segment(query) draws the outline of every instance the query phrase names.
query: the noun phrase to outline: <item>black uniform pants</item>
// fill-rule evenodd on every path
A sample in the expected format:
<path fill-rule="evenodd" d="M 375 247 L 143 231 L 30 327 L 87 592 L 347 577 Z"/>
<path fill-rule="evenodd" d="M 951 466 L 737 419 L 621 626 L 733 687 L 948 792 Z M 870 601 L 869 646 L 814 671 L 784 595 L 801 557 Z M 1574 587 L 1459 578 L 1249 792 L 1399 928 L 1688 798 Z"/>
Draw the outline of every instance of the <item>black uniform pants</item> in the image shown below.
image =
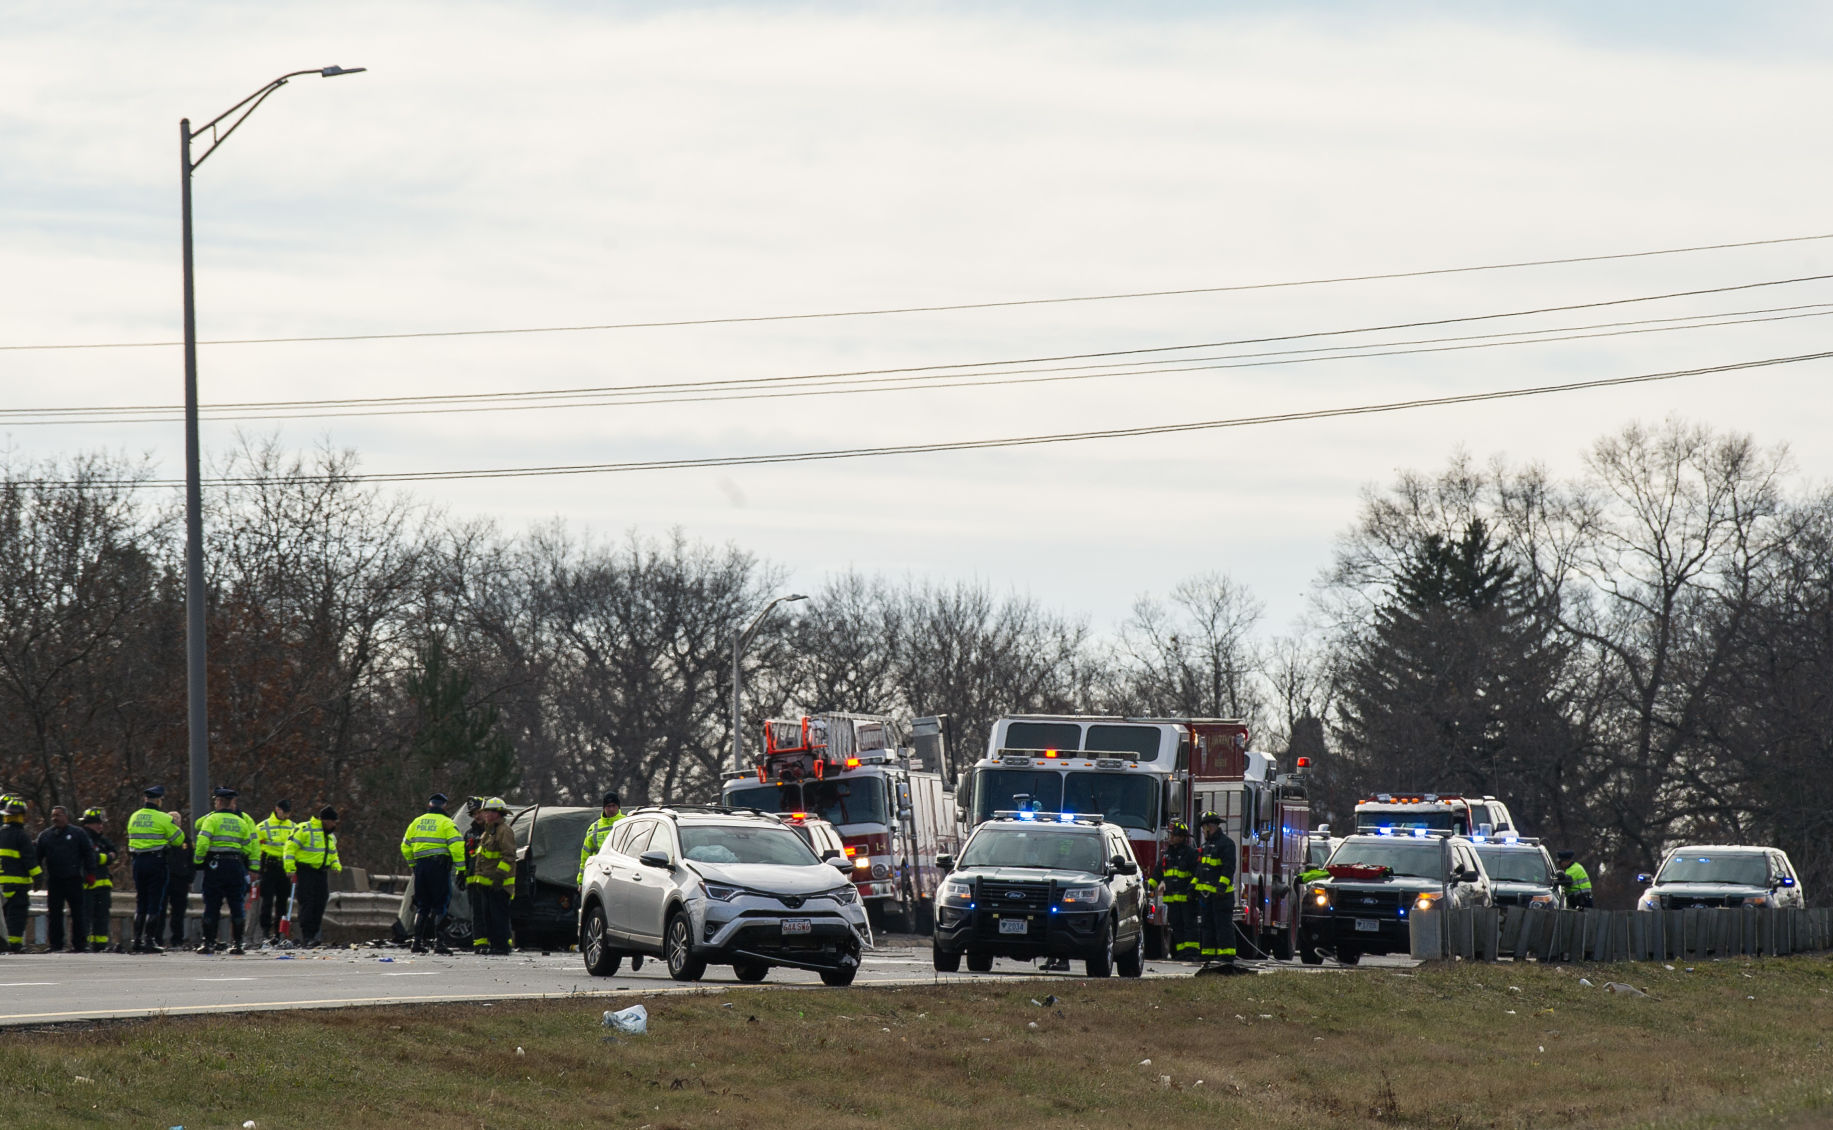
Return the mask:
<path fill-rule="evenodd" d="M 321 942 L 322 923 L 329 896 L 329 879 L 325 870 L 300 864 L 296 869 L 297 893 L 297 917 L 293 924 L 293 935 L 302 945 Z"/>
<path fill-rule="evenodd" d="M 69 908 L 71 929 L 69 944 L 72 949 L 83 949 L 87 935 L 87 919 L 83 877 L 79 875 L 64 877 L 46 877 L 47 943 L 52 951 L 65 949 L 64 909 Z"/>
<path fill-rule="evenodd" d="M 1236 933 L 1234 919 L 1234 895 L 1232 890 L 1220 891 L 1204 895 L 1201 904 L 1201 956 L 1206 961 L 1233 961 L 1236 957 Z"/>
<path fill-rule="evenodd" d="M 414 938 L 415 942 L 432 943 L 438 940 L 439 921 L 446 913 L 449 904 L 452 862 L 448 854 L 415 859 L 413 867 L 414 901 L 416 912 Z"/>
<path fill-rule="evenodd" d="M 136 854 L 132 858 L 133 877 L 136 888 L 136 907 L 134 923 L 134 941 L 157 942 L 162 935 L 165 915 L 168 868 L 162 852 L 155 850 Z"/>
<path fill-rule="evenodd" d="M 259 921 L 264 937 L 275 938 L 278 920 L 285 915 L 291 895 L 292 880 L 286 875 L 282 858 L 264 854 L 261 860 Z"/>
<path fill-rule="evenodd" d="M 4 907 L 7 949 L 17 950 L 23 947 L 25 926 L 29 915 L 30 889 L 25 884 L 9 885 L 5 888 Z"/>
<path fill-rule="evenodd" d="M 104 950 L 110 943 L 113 888 L 111 884 L 87 888 L 85 894 L 87 906 L 89 948 L 97 952 Z"/>
<path fill-rule="evenodd" d="M 482 924 L 474 922 L 474 931 L 487 939 L 489 949 L 494 952 L 507 952 L 510 948 L 510 890 L 505 886 L 479 886 L 473 889 L 473 906 L 479 901 L 478 896 L 482 896 L 484 914 Z"/>
<path fill-rule="evenodd" d="M 176 875 L 169 875 L 167 887 L 167 912 L 166 919 L 169 925 L 171 946 L 179 946 L 185 943 L 185 922 L 189 907 L 189 898 L 191 893 L 189 880 Z"/>
<path fill-rule="evenodd" d="M 227 900 L 232 927 L 232 938 L 237 945 L 241 944 L 244 928 L 247 871 L 245 857 L 225 853 L 211 855 L 204 864 L 202 924 L 202 939 L 205 945 L 215 945 L 222 906 Z"/>
<path fill-rule="evenodd" d="M 1170 957 L 1175 960 L 1196 960 L 1199 956 L 1199 943 L 1196 905 L 1189 900 L 1191 896 L 1186 895 L 1182 900 L 1174 901 L 1168 897 L 1165 903 L 1169 936 Z"/>

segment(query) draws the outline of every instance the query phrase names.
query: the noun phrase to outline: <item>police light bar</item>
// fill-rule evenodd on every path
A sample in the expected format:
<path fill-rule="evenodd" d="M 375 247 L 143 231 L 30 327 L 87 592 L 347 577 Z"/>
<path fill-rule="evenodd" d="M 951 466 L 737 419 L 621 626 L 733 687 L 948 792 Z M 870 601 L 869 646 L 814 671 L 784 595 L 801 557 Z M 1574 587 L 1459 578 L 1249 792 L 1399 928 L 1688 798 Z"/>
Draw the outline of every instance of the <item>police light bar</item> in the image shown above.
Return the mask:
<path fill-rule="evenodd" d="M 1023 821 L 1065 824 L 1083 823 L 1098 824 L 1104 821 L 1104 814 L 1068 812 L 1045 812 L 1033 810 L 1019 809 L 1021 810 L 998 810 L 993 813 L 994 819 L 1013 819 Z"/>

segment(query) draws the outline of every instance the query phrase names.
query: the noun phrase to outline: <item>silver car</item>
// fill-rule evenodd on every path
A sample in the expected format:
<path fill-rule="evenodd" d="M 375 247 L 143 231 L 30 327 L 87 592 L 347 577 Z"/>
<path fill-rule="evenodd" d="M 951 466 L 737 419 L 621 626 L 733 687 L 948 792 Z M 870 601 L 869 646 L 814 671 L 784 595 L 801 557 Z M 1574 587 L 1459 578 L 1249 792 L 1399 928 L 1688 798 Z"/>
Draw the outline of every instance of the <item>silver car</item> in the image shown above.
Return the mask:
<path fill-rule="evenodd" d="M 698 981 L 710 964 L 730 964 L 739 981 L 760 982 L 774 965 L 817 971 L 826 985 L 845 986 L 855 978 L 862 949 L 871 945 L 865 910 L 851 881 L 852 862 L 844 857 L 823 863 L 794 831 L 769 814 L 727 808 L 678 805 L 640 808 L 618 823 L 586 866 L 580 901 L 579 937 L 586 968 L 595 977 L 615 974 L 625 955 L 660 955 L 676 981 Z"/>

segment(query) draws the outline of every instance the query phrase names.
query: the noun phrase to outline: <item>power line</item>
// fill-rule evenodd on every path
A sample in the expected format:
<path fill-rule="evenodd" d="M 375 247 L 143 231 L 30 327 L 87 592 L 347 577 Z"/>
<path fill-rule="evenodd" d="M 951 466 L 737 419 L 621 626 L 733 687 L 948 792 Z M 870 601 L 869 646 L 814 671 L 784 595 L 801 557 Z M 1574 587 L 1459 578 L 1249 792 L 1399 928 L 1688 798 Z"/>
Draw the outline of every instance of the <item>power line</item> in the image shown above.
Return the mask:
<path fill-rule="evenodd" d="M 288 481 L 308 484 L 333 482 L 396 483 L 480 480 L 799 463 L 886 456 L 997 449 L 1149 436 L 1389 413 L 1424 408 L 1515 399 L 1672 380 L 1693 376 L 1742 371 L 1833 358 L 1833 350 L 1688 369 L 1351 406 L 1177 423 L 987 439 L 753 455 L 484 469 L 369 474 L 288 476 Z M 102 480 L 84 484 L 68 481 L 34 480 L 42 486 L 114 485 L 128 489 L 173 488 L 183 485 L 181 480 Z M 262 476 L 226 476 L 203 480 L 206 485 L 219 488 L 261 485 L 275 480 Z"/>
<path fill-rule="evenodd" d="M 1625 252 L 1403 271 L 1217 286 L 1088 295 L 770 315 L 751 315 L 653 321 L 488 329 L 202 340 L 199 345 L 258 345 L 427 339 L 669 328 L 962 311 L 1228 293 L 1452 275 L 1477 272 L 1612 261 L 1833 239 L 1833 233 Z M 176 341 L 0 345 L 0 351 L 66 351 L 96 349 L 164 348 L 183 344 Z"/>

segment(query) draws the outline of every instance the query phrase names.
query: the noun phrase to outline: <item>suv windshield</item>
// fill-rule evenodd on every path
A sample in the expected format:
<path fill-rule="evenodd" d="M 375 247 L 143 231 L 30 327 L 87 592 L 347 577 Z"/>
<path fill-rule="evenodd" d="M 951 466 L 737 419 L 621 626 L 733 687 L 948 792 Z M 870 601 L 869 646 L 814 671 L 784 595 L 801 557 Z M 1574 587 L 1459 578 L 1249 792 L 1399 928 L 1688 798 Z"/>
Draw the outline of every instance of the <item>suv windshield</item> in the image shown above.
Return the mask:
<path fill-rule="evenodd" d="M 1479 846 L 1475 849 L 1492 881 L 1524 883 L 1550 887 L 1554 884 L 1544 856 L 1537 851 Z"/>
<path fill-rule="evenodd" d="M 686 860 L 716 864 L 766 864 L 800 866 L 811 866 L 820 863 L 798 835 L 781 826 L 725 825 L 683 825 L 679 828 L 683 855 Z"/>
<path fill-rule="evenodd" d="M 732 807 L 753 808 L 766 812 L 808 812 L 836 825 L 861 824 L 886 824 L 890 822 L 885 788 L 880 778 L 868 776 L 850 779 L 774 783 L 734 789 L 727 795 L 726 803 Z"/>
<path fill-rule="evenodd" d="M 1331 864 L 1355 864 L 1390 867 L 1395 875 L 1443 881 L 1448 871 L 1440 845 L 1437 841 L 1415 842 L 1345 840 L 1329 859 Z"/>
<path fill-rule="evenodd" d="M 996 812 L 1021 810 L 1020 796 L 1027 798 L 1026 803 L 1037 810 L 1053 812 L 1062 810 L 1063 784 L 1061 774 L 1055 770 L 982 769 L 976 775 L 974 790 L 974 822 L 979 823 L 992 819 Z"/>
<path fill-rule="evenodd" d="M 962 868 L 985 867 L 1051 868 L 1098 874 L 1103 870 L 1102 836 L 1095 830 L 1079 831 L 1058 830 L 1045 827 L 985 827 L 975 835 L 965 849 L 959 863 Z"/>
<path fill-rule="evenodd" d="M 1084 771 L 1068 773 L 1064 784 L 1063 811 L 1102 815 L 1106 821 L 1123 827 L 1150 830 L 1156 827 L 1156 778 L 1140 775 Z"/>
<path fill-rule="evenodd" d="M 1657 883 L 1708 883 L 1760 887 L 1768 886 L 1768 869 L 1763 856 L 1751 854 L 1721 855 L 1707 852 L 1677 855 L 1670 859 L 1657 877 Z"/>
<path fill-rule="evenodd" d="M 1400 829 L 1422 828 L 1431 830 L 1450 831 L 1465 835 L 1469 830 L 1464 813 L 1449 811 L 1422 811 L 1407 809 L 1359 810 L 1356 814 L 1357 829 L 1361 832 L 1386 827 Z"/>

